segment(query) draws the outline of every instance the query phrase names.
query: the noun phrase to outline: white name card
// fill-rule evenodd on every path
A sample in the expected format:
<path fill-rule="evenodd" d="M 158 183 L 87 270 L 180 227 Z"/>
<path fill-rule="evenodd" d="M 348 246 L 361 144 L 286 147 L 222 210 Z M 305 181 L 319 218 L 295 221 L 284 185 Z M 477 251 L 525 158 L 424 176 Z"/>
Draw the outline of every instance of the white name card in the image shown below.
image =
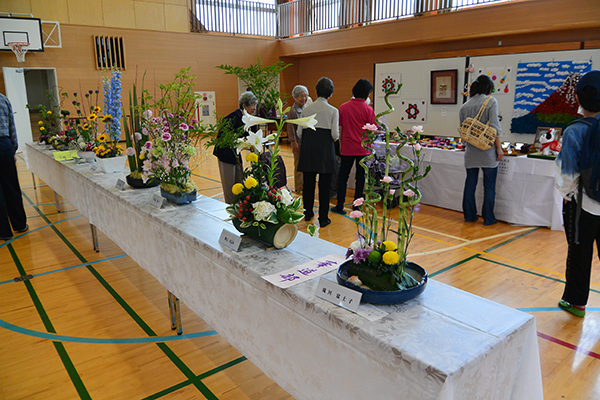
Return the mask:
<path fill-rule="evenodd" d="M 224 246 L 234 251 L 238 252 L 241 242 L 241 236 L 231 232 L 225 229 L 223 229 L 219 239 L 219 243 Z"/>
<path fill-rule="evenodd" d="M 154 194 L 151 200 L 151 204 L 156 207 L 160 209 L 163 205 L 164 199 L 160 194 Z"/>
<path fill-rule="evenodd" d="M 309 280 L 327 273 L 338 268 L 345 260 L 344 258 L 338 255 L 332 254 L 306 263 L 275 274 L 263 276 L 264 279 L 281 288 L 285 289 L 298 284 Z"/>
<path fill-rule="evenodd" d="M 118 179 L 115 187 L 119 190 L 121 191 L 124 190 L 125 186 L 125 181 Z"/>
<path fill-rule="evenodd" d="M 325 278 L 321 277 L 318 284 L 315 295 L 318 297 L 351 311 L 357 313 L 362 295 L 362 293 L 347 288 Z"/>

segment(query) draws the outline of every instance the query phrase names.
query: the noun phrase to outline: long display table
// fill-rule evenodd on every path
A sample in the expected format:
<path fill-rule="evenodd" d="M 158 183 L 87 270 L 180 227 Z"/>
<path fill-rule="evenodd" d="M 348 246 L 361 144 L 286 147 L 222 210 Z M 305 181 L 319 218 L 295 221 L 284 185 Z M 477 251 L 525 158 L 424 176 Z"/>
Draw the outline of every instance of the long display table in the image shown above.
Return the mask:
<path fill-rule="evenodd" d="M 514 224 L 532 226 L 547 226 L 554 230 L 562 230 L 562 206 L 563 200 L 555 185 L 554 175 L 555 171 L 554 161 L 534 158 L 506 156 L 500 163 L 497 176 L 495 206 L 494 212 L 497 220 Z M 422 153 L 425 166 L 432 165 L 430 173 L 420 184 L 423 203 L 462 212 L 462 200 L 466 171 L 464 165 L 464 152 L 429 148 L 423 148 Z M 480 213 L 483 201 L 483 173 L 480 172 L 476 193 L 476 199 Z M 408 150 L 403 148 L 403 154 L 408 155 Z"/>
<path fill-rule="evenodd" d="M 235 230 L 226 219 L 225 204 L 203 196 L 193 204 L 161 210 L 152 205 L 152 196 L 158 192 L 158 188 L 138 190 L 115 188 L 117 178 L 124 179 L 124 174 L 93 173 L 89 164 L 60 163 L 53 159 L 51 152 L 38 145 L 27 143 L 25 151 L 28 168 L 68 201 L 155 278 L 284 389 L 297 399 L 456 399 L 535 400 L 543 398 L 538 345 L 534 317 L 430 279 L 424 293 L 416 299 L 401 305 L 378 307 L 389 315 L 373 322 L 315 296 L 316 278 L 284 290 L 264 280 L 262 276 L 280 272 L 330 254 L 344 255 L 345 248 L 301 233 L 288 248 L 281 250 L 265 250 L 264 245 L 244 237 L 239 253 L 220 246 L 218 239 L 222 229 Z M 333 271 L 326 278 L 335 281 Z"/>

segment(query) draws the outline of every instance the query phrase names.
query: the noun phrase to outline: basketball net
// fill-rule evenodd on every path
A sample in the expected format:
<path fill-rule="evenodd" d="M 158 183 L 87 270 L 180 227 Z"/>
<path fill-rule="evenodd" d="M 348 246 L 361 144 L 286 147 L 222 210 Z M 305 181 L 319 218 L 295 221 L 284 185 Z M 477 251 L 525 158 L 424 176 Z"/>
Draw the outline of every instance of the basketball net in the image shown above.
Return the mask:
<path fill-rule="evenodd" d="M 15 54 L 18 62 L 24 62 L 25 60 L 25 55 L 27 51 L 30 44 L 31 43 L 23 42 L 9 42 L 11 43 L 7 43 L 7 44 L 12 50 Z"/>

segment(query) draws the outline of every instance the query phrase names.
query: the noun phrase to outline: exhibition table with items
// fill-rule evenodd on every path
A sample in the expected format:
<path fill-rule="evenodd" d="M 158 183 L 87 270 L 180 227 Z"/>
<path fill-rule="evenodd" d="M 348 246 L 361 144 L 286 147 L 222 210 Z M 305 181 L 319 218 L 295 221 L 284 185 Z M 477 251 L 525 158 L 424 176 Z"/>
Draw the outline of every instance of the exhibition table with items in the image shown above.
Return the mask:
<path fill-rule="evenodd" d="M 125 180 L 125 173 L 108 174 L 95 172 L 92 164 L 77 164 L 72 161 L 58 162 L 44 145 L 27 144 L 25 152 L 28 169 L 51 187 L 156 279 L 292 396 L 299 400 L 363 398 L 384 399 L 523 399 L 534 400 L 543 398 L 541 371 L 535 321 L 532 316 L 432 280 L 420 296 L 404 304 L 388 306 L 360 305 L 357 314 L 315 296 L 319 279 L 309 279 L 283 290 L 263 278 L 329 255 L 343 256 L 347 249 L 300 232 L 292 244 L 281 250 L 267 249 L 257 241 L 243 237 L 239 252 L 222 245 L 219 239 L 222 230 L 235 231 L 227 216 L 224 203 L 204 196 L 188 205 L 157 207 L 153 201 L 160 188 L 137 190 L 117 187 L 117 179 Z M 519 181 L 515 190 L 538 192 L 542 190 L 527 178 L 537 170 L 524 172 L 520 161 L 515 161 L 512 182 Z M 452 163 L 451 153 L 425 152 L 431 155 L 431 163 Z M 435 195 L 432 181 L 424 191 L 428 196 Z M 335 282 L 335 270 L 320 277 Z M 438 182 L 443 177 L 439 171 L 430 178 Z M 458 165 L 450 173 L 458 175 L 462 166 Z"/>
<path fill-rule="evenodd" d="M 497 220 L 517 225 L 550 227 L 554 230 L 562 230 L 562 198 L 555 186 L 555 161 L 523 156 L 505 156 L 499 165 L 496 186 L 495 208 L 494 212 Z M 426 179 L 419 183 L 423 204 L 431 205 L 458 211 L 462 211 L 462 200 L 466 171 L 464 165 L 464 151 L 448 150 L 433 148 L 422 148 L 423 168 L 430 164 L 432 168 Z M 483 175 L 480 171 L 476 194 L 479 213 L 481 211 L 483 200 Z M 402 150 L 402 154 L 410 158 L 410 146 L 405 146 Z"/>

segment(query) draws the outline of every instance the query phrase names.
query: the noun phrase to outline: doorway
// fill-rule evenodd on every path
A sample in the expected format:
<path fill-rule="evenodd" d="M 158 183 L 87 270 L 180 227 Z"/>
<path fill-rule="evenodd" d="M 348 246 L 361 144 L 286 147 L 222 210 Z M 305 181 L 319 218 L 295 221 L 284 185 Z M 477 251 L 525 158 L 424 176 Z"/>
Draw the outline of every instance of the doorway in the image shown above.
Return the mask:
<path fill-rule="evenodd" d="M 3 71 L 6 94 L 12 105 L 18 137 L 19 147 L 18 152 L 23 151 L 25 143 L 39 140 L 40 131 L 38 123 L 41 119 L 39 106 L 42 105 L 48 110 L 55 112 L 61 112 L 57 106 L 60 99 L 60 95 L 57 83 L 56 72 L 56 68 L 15 68 L 3 67 Z M 55 101 L 51 100 L 53 97 Z"/>

